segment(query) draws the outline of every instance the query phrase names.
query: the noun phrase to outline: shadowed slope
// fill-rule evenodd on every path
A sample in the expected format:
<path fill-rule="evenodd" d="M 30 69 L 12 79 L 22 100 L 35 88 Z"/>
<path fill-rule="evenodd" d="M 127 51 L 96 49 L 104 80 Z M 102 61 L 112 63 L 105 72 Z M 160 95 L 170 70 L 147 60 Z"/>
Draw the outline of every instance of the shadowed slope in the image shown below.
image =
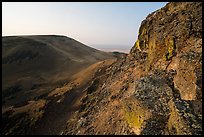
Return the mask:
<path fill-rule="evenodd" d="M 111 53 L 107 53 L 94 49 L 83 44 L 73 39 L 64 36 L 48 35 L 39 35 L 35 36 L 10 36 L 1 38 L 3 42 L 2 47 L 2 69 L 3 93 L 2 91 L 3 99 L 3 105 L 6 99 L 6 104 L 13 105 L 17 102 L 23 102 L 32 98 L 38 97 L 46 93 L 50 90 L 57 85 L 61 85 L 68 81 L 71 76 L 76 73 L 90 65 L 99 61 L 104 60 L 110 58 L 114 58 Z"/>

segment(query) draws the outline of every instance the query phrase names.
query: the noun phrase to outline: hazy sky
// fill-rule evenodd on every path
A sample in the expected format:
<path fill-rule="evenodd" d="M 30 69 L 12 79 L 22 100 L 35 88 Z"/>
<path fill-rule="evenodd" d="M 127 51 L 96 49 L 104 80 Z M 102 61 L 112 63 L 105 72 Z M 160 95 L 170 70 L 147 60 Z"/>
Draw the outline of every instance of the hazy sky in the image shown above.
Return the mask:
<path fill-rule="evenodd" d="M 64 35 L 70 37 L 83 43 L 89 46 L 100 49 L 106 48 L 115 49 L 130 49 L 134 44 L 137 38 L 139 27 L 143 19 L 150 13 L 165 6 L 166 2 L 99 2 L 52 2 L 16 2 L 2 2 L 2 36 L 15 35 L 28 35 L 47 34 Z"/>

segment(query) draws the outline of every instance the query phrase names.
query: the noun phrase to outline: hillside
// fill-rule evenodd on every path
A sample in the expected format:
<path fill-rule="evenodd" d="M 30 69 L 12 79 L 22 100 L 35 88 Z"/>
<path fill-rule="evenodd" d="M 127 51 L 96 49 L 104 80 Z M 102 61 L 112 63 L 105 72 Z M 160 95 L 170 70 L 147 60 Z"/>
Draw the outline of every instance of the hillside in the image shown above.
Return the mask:
<path fill-rule="evenodd" d="M 72 75 L 82 70 L 90 65 L 103 60 L 111 58 L 114 58 L 112 54 L 103 52 L 89 47 L 73 39 L 64 36 L 46 35 L 41 35 L 37 36 L 11 36 L 2 38 L 2 67 L 3 95 L 3 105 L 6 99 L 6 104 L 11 105 L 16 104 L 15 100 L 12 102 L 12 97 L 18 98 L 18 102 L 25 101 L 45 94 L 54 87 L 58 86 L 62 86 L 65 82 L 67 82 Z"/>
<path fill-rule="evenodd" d="M 52 96 L 56 94 L 53 91 L 75 79 L 86 75 L 82 72 L 92 65 L 107 59 L 114 60 L 123 56 L 122 54 L 115 55 L 114 53 L 108 53 L 97 50 L 87 46 L 73 39 L 64 36 L 50 35 L 37 35 L 33 36 L 14 36 L 2 37 L 2 104 L 3 134 L 23 134 L 26 132 L 24 128 L 29 128 L 33 126 L 39 118 L 43 116 L 45 106 L 46 107 L 51 107 L 53 111 L 56 108 L 47 102 L 54 100 Z M 68 96 L 68 102 L 72 96 L 72 95 Z M 57 114 L 52 115 L 50 115 L 51 119 Z M 78 77 L 74 76 L 81 72 Z M 62 109 L 63 113 L 68 112 Z M 89 71 L 89 75 L 93 74 Z M 67 111 L 71 111 L 68 107 Z M 85 81 L 88 82 L 88 77 Z M 66 119 L 64 124 L 66 126 Z"/>

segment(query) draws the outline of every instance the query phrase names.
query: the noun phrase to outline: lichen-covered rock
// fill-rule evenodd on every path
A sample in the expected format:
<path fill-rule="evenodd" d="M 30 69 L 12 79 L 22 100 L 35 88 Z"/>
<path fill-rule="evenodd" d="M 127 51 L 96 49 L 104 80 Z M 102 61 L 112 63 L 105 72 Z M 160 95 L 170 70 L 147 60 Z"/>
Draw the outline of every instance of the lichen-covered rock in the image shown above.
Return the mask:
<path fill-rule="evenodd" d="M 192 135 L 197 135 L 201 134 L 202 130 L 202 118 L 197 115 L 197 113 L 196 115 L 192 109 L 191 102 L 190 102 L 183 100 L 175 99 L 177 100 L 172 100 L 168 103 L 170 110 L 170 116 L 168 120 L 166 133 L 168 134 L 172 134 L 185 135 L 185 134 Z"/>
<path fill-rule="evenodd" d="M 148 15 L 146 19 L 142 21 L 141 26 L 139 30 L 138 40 L 135 42 L 135 46 L 131 49 L 130 54 L 134 57 L 138 56 L 138 52 L 147 53 L 147 57 L 145 63 L 147 72 L 156 69 L 173 69 L 177 71 L 177 76 L 175 76 L 174 82 L 176 87 L 179 91 L 181 95 L 182 99 L 189 100 L 195 100 L 200 95 L 201 89 L 196 83 L 198 80 L 196 75 L 195 70 L 201 70 L 202 56 L 202 2 L 172 2 L 174 3 L 169 3 L 164 7 Z"/>
<path fill-rule="evenodd" d="M 140 109 L 141 104 L 143 108 L 149 108 L 143 114 L 139 114 L 143 111 L 136 111 L 134 114 L 135 116 L 140 115 L 141 119 L 145 119 L 146 123 L 142 128 L 140 133 L 146 135 L 179 134 L 179 135 L 186 134 L 201 134 L 202 130 L 202 122 L 201 124 L 202 119 L 197 112 L 197 115 L 193 109 L 192 102 L 183 100 L 179 97 L 174 95 L 175 89 L 171 76 L 168 72 L 162 71 L 157 70 L 154 74 L 143 77 L 139 79 L 134 83 L 136 83 L 134 96 L 136 100 L 140 102 L 134 109 Z M 143 115 L 148 112 L 150 112 L 150 117 Z"/>
<path fill-rule="evenodd" d="M 145 77 L 144 77 L 136 81 L 136 87 L 134 95 L 136 99 L 140 100 L 141 102 L 154 112 L 155 112 L 158 114 L 165 115 L 169 111 L 167 106 L 167 102 L 171 99 L 172 99 L 173 95 L 172 89 L 168 86 L 167 81 L 168 80 L 164 77 L 153 75 Z"/>

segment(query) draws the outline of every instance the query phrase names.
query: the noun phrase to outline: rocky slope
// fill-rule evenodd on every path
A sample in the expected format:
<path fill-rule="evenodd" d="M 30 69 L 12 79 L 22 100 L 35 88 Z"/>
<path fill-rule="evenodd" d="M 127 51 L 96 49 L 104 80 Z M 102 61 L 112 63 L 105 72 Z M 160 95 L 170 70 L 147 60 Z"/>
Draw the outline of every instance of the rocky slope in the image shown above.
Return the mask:
<path fill-rule="evenodd" d="M 79 84 L 73 81 L 73 79 L 79 78 L 83 79 L 86 75 L 80 72 L 85 70 L 89 66 L 107 59 L 113 59 L 120 58 L 124 55 L 119 53 L 117 55 L 100 51 L 87 46 L 73 39 L 64 36 L 50 35 L 37 35 L 33 36 L 14 36 L 2 37 L 2 108 L 3 134 L 24 134 L 28 132 L 29 128 L 32 128 L 38 120 L 38 119 L 42 117 L 44 123 L 47 124 L 44 119 L 48 119 L 65 121 L 65 123 L 56 122 L 62 125 L 53 124 L 58 126 L 59 129 L 54 125 L 52 134 L 57 134 L 57 131 L 66 123 L 66 119 L 62 120 L 68 116 L 62 115 L 71 111 L 70 106 L 62 105 L 59 106 L 54 104 L 56 92 L 62 96 L 64 92 L 71 90 L 75 84 Z M 74 94 L 66 95 L 64 104 L 67 102 L 71 104 L 73 99 L 78 94 Z M 68 82 L 73 83 L 61 89 L 67 90 L 62 93 L 57 90 Z M 58 112 L 62 113 L 59 119 L 55 119 Z M 40 133 L 45 134 L 49 131 L 45 129 Z M 88 84 L 89 78 L 84 79 Z M 42 126 L 40 123 L 39 125 L 40 129 Z M 51 110 L 54 113 L 49 113 Z M 60 111 L 53 111 L 59 109 Z"/>
<path fill-rule="evenodd" d="M 61 134 L 121 134 L 154 135 L 194 135 L 201 134 L 202 130 L 202 53 L 202 2 L 174 2 L 168 4 L 164 7 L 148 15 L 144 21 L 142 21 L 137 41 L 126 58 L 117 61 L 107 68 L 103 69 L 101 73 L 98 73 L 90 86 L 86 90 L 79 103 L 80 107 L 67 122 L 66 128 Z"/>

